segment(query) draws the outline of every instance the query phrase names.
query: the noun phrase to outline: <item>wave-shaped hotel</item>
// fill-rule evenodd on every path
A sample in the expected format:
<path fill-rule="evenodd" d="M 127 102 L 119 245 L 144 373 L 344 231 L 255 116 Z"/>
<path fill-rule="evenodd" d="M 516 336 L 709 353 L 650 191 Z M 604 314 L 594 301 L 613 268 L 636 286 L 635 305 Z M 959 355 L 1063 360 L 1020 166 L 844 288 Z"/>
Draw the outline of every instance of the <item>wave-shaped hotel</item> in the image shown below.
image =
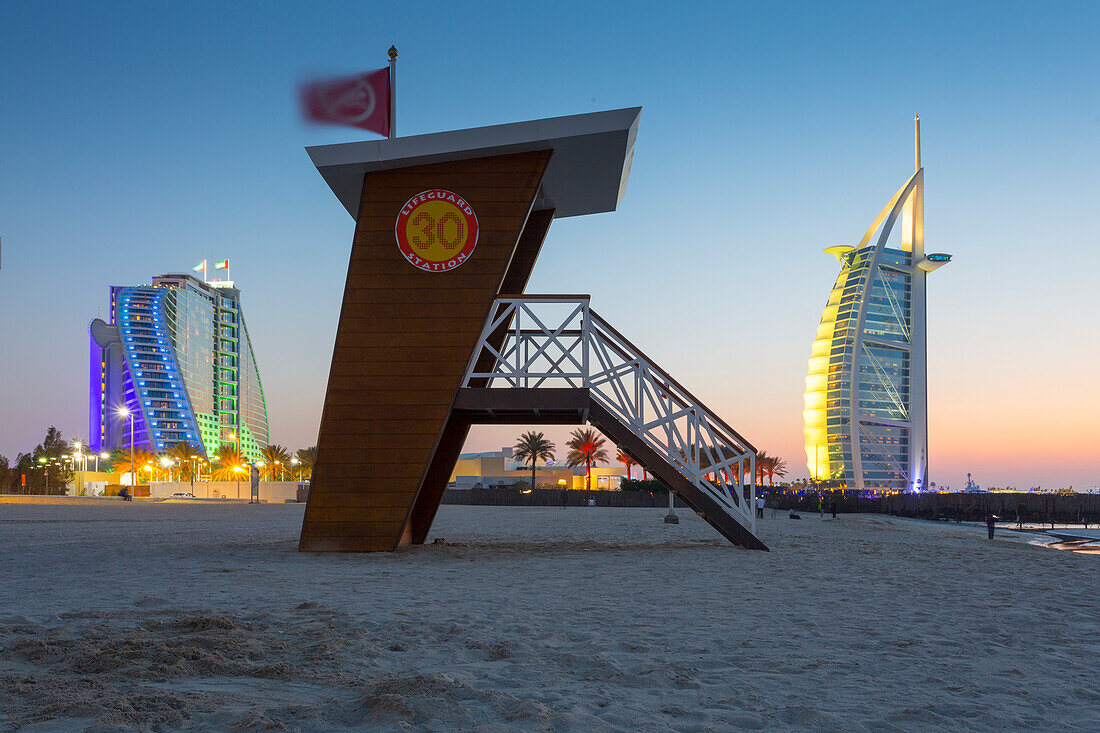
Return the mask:
<path fill-rule="evenodd" d="M 249 460 L 257 460 L 269 437 L 268 415 L 259 373 L 241 308 L 240 292 L 230 280 L 205 282 L 187 274 L 168 274 L 153 278 L 151 285 L 112 286 L 110 293 L 110 324 L 96 318 L 91 324 L 89 439 L 94 452 L 130 446 L 130 420 L 119 415 L 121 409 L 133 416 L 134 445 L 159 454 L 178 442 L 191 442 L 211 456 L 223 444 L 230 444 Z"/>
<path fill-rule="evenodd" d="M 836 257 L 841 269 L 829 296 L 813 343 L 806 385 L 804 419 L 807 462 L 812 478 L 827 485 L 865 491 L 916 491 L 928 486 L 926 275 L 948 262 L 951 255 L 924 252 L 924 170 L 921 164 L 919 117 L 915 121 L 915 172 L 880 212 L 857 245 L 835 245 L 824 251 Z"/>

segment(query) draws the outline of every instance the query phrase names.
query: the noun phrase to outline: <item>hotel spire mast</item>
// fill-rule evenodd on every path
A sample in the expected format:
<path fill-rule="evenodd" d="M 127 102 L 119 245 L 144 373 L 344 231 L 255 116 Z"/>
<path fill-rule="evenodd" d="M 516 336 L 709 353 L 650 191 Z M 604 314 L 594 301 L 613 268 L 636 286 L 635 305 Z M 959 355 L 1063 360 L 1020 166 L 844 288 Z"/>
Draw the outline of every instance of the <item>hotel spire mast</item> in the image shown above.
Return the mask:
<path fill-rule="evenodd" d="M 914 116 L 915 142 L 915 171 L 919 171 L 922 167 L 921 160 L 920 120 L 919 115 L 915 113 Z"/>

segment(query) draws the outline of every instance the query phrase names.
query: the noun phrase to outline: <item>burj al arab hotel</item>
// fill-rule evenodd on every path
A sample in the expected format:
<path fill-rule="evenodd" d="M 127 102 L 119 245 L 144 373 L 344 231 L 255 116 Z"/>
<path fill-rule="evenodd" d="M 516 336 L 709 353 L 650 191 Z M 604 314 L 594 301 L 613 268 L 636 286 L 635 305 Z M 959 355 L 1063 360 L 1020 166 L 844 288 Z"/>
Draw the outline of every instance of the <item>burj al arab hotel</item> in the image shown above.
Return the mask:
<path fill-rule="evenodd" d="M 833 487 L 884 492 L 922 490 L 928 482 L 926 275 L 950 261 L 950 255 L 924 253 L 924 170 L 921 164 L 920 121 L 915 117 L 915 171 L 880 212 L 857 245 L 835 245 L 824 250 L 838 259 L 840 270 L 829 296 L 813 343 L 806 382 L 804 424 L 807 463 L 811 477 Z"/>

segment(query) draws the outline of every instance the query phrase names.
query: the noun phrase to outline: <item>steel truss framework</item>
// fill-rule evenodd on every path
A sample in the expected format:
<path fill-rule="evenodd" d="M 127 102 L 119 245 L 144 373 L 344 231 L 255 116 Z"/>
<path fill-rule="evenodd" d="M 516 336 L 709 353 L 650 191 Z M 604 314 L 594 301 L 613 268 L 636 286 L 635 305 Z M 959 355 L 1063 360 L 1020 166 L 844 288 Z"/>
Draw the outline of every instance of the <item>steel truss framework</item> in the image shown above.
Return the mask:
<path fill-rule="evenodd" d="M 580 388 L 588 390 L 591 400 L 614 416 L 648 447 L 750 533 L 755 534 L 755 448 L 614 329 L 589 306 L 589 296 L 523 295 L 499 297 L 493 304 L 463 380 L 463 387 L 480 386 L 502 389 Z"/>

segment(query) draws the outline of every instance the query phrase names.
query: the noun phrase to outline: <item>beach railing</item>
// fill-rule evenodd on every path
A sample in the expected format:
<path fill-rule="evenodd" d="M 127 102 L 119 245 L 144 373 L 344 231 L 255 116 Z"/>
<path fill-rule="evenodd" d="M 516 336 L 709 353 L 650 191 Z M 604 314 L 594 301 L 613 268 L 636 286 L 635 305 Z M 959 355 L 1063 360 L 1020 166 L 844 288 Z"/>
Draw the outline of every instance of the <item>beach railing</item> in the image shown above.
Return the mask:
<path fill-rule="evenodd" d="M 756 449 L 712 411 L 590 308 L 587 295 L 523 295 L 498 297 L 493 304 L 463 381 L 463 387 L 478 386 L 509 389 L 580 388 L 588 389 L 591 398 L 746 529 L 755 534 L 755 497 Z"/>

